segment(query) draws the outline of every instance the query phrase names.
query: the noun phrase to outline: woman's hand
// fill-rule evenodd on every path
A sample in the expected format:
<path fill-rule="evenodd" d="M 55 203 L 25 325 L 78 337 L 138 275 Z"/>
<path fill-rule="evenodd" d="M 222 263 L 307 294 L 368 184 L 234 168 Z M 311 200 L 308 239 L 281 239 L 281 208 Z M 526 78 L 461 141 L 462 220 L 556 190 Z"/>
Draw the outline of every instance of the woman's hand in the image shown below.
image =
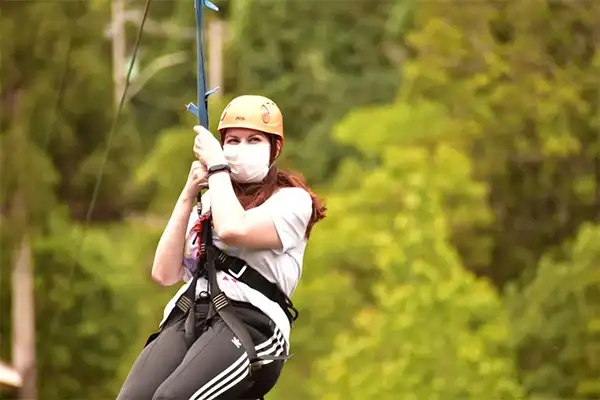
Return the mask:
<path fill-rule="evenodd" d="M 208 168 L 215 165 L 222 164 L 227 164 L 227 162 L 220 144 L 217 139 L 213 136 L 211 132 L 201 126 L 195 126 L 193 130 L 197 133 L 194 144 L 194 152 L 197 158 Z"/>
<path fill-rule="evenodd" d="M 186 197 L 195 198 L 203 187 L 205 187 L 209 184 L 207 182 L 208 174 L 207 167 L 203 163 L 199 161 L 193 161 L 184 190 Z"/>

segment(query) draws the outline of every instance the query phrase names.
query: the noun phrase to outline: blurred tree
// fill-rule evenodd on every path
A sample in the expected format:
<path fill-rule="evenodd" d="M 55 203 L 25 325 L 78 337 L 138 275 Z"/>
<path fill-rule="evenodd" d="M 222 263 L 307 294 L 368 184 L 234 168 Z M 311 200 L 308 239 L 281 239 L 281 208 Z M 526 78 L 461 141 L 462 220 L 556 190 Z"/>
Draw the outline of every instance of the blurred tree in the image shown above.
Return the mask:
<path fill-rule="evenodd" d="M 159 133 L 153 147 L 147 152 L 137 167 L 135 177 L 132 183 L 137 193 L 142 193 L 151 200 L 149 206 L 149 213 L 158 213 L 162 215 L 166 224 L 171 211 L 186 181 L 192 162 L 196 159 L 193 153 L 194 133 L 192 127 L 198 124 L 198 120 L 190 113 L 181 117 L 185 124 L 166 129 Z M 209 99 L 209 119 L 211 131 L 215 133 L 215 137 L 220 138 L 217 128 L 221 112 L 231 97 L 227 96 L 220 99 L 214 98 Z"/>
<path fill-rule="evenodd" d="M 481 398 L 499 395 L 521 399 L 523 394 L 514 381 L 505 315 L 491 287 L 460 267 L 491 277 L 497 288 L 520 276 L 534 280 L 522 293 L 511 293 L 506 304 L 515 324 L 512 344 L 519 346 L 519 368 L 526 392 L 535 397 L 597 397 L 596 302 L 597 228 L 581 228 L 599 209 L 594 201 L 595 161 L 598 153 L 600 58 L 595 39 L 600 12 L 596 2 L 477 2 L 461 8 L 438 2 L 323 2 L 238 0 L 226 3 L 232 31 L 227 65 L 227 98 L 209 102 L 213 132 L 226 100 L 239 93 L 262 93 L 279 102 L 286 116 L 287 157 L 314 182 L 333 177 L 327 188 L 329 216 L 315 231 L 308 248 L 302 282 L 294 298 L 302 313 L 292 335 L 292 358 L 271 397 L 289 400 L 332 398 Z M 2 44 L 0 219 L 0 274 L 7 276 L 10 250 L 22 232 L 32 233 L 36 262 L 41 398 L 113 398 L 148 334 L 157 326 L 164 305 L 177 287 L 157 289 L 147 274 L 156 242 L 192 163 L 193 119 L 183 106 L 196 99 L 194 38 L 184 32 L 195 27 L 192 2 L 153 2 L 150 17 L 155 23 L 178 27 L 173 32 L 145 34 L 139 59 L 141 72 L 164 54 L 183 52 L 186 61 L 156 73 L 135 95 L 116 134 L 93 217 L 97 222 L 116 221 L 115 225 L 96 225 L 87 231 L 80 261 L 74 265 L 83 231 L 75 222 L 85 215 L 114 113 L 108 41 L 102 37 L 110 19 L 107 1 L 3 4 L 0 34 L 11 39 Z M 25 200 L 26 224 L 7 212 L 17 193 Z M 0 281 L 1 314 L 8 315 L 7 279 Z M 581 230 L 572 251 L 550 251 Z M 73 35 L 66 79 L 62 79 L 70 31 Z M 149 212 L 130 222 L 122 219 L 149 205 Z M 417 22 L 406 47 L 404 37 L 417 10 Z M 11 326 L 2 319 L 0 334 L 6 338 Z M 10 342 L 1 341 L 1 356 L 8 355 Z M 129 50 L 135 37 L 133 23 L 128 32 Z M 58 317 L 56 332 L 47 324 Z"/>
<path fill-rule="evenodd" d="M 0 29 L 3 37 L 14 38 L 1 47 L 3 63 L 2 74 L 2 152 L 3 164 L 9 167 L 2 175 L 2 204 L 6 205 L 7 197 L 19 179 L 28 184 L 23 188 L 28 210 L 42 215 L 51 208 L 53 196 L 69 205 L 72 215 L 77 219 L 85 217 L 98 171 L 103 162 L 106 138 L 113 121 L 112 86 L 111 66 L 105 61 L 109 53 L 103 33 L 108 17 L 108 8 L 97 8 L 95 3 L 81 2 L 46 3 L 12 2 L 3 7 L 3 16 Z M 118 218 L 126 208 L 128 192 L 127 187 L 128 172 L 139 156 L 137 133 L 126 123 L 116 134 L 105 169 L 93 219 Z M 16 152 L 15 139 L 25 143 L 21 153 Z M 22 169 L 14 166 L 22 159 L 26 166 Z M 33 27 L 30 21 L 38 21 Z"/>
<path fill-rule="evenodd" d="M 3 2 L 0 35 L 5 38 L 0 49 L 3 62 L 1 72 L 0 159 L 2 164 L 0 184 L 1 236 L 0 276 L 10 277 L 11 252 L 25 235 L 31 237 L 35 266 L 39 398 L 48 399 L 81 398 L 109 398 L 115 394 L 110 382 L 117 379 L 119 361 L 136 340 L 140 323 L 136 316 L 146 314 L 137 310 L 149 304 L 135 290 L 139 276 L 126 269 L 143 258 L 131 257 L 126 265 L 118 260 L 135 254 L 135 245 L 122 253 L 116 252 L 113 238 L 127 237 L 129 242 L 151 238 L 147 228 L 133 230 L 122 237 L 107 229 L 88 241 L 80 261 L 75 263 L 83 234 L 77 224 L 86 214 L 99 170 L 104 161 L 105 142 L 114 117 L 112 74 L 110 64 L 105 62 L 110 52 L 103 34 L 109 20 L 109 8 L 104 0 L 88 2 Z M 106 162 L 103 179 L 92 220 L 117 220 L 128 212 L 130 191 L 128 183 L 131 168 L 139 158 L 139 140 L 131 123 L 121 124 L 115 135 L 112 150 Z M 10 338 L 10 279 L 2 279 L 1 314 L 0 330 L 3 338 Z M 3 340 L 0 348 L 2 359 L 10 359 L 11 340 Z M 120 287 L 115 273 L 108 273 L 110 268 L 119 269 L 129 280 Z M 141 267 L 148 281 L 147 263 Z M 16 215 L 16 204 L 24 211 Z"/>
<path fill-rule="evenodd" d="M 137 81 L 132 81 L 132 118 L 141 134 L 143 151 L 150 151 L 165 130 L 186 126 L 190 128 L 196 122 L 186 110 L 186 105 L 191 102 L 197 104 L 197 68 L 196 37 L 197 29 L 194 8 L 194 1 L 152 2 L 151 9 L 144 33 L 140 56 L 138 60 L 140 71 Z M 205 9 L 205 72 L 208 76 L 209 39 L 207 27 L 210 21 L 217 18 L 226 20 L 231 1 L 215 1 L 221 12 Z M 219 109 L 211 120 L 211 125 L 216 131 L 216 123 L 224 105 L 217 101 Z M 139 22 L 136 20 L 130 27 L 129 42 L 133 42 Z M 141 12 L 140 2 L 131 2 L 129 8 Z M 215 96 L 209 99 L 211 109 L 215 108 Z M 230 99 L 229 91 L 235 92 L 234 88 L 226 87 Z M 224 68 L 228 68 L 229 63 L 225 62 Z M 158 64 L 164 67 L 157 68 Z"/>
<path fill-rule="evenodd" d="M 40 240 L 35 247 L 37 270 L 36 277 L 38 298 L 37 304 L 38 328 L 37 332 L 39 347 L 39 397 L 45 399 L 86 398 L 99 400 L 114 397 L 114 389 L 107 384 L 114 378 L 116 366 L 137 333 L 134 291 L 134 286 L 120 292 L 111 281 L 115 272 L 129 267 L 120 262 L 107 244 L 108 236 L 86 233 L 86 247 L 83 251 L 73 245 L 81 243 L 82 232 L 69 226 L 67 221 L 56 218 L 51 224 L 51 232 L 44 240 Z"/>
<path fill-rule="evenodd" d="M 321 181 L 332 176 L 340 160 L 350 151 L 331 140 L 330 130 L 333 124 L 353 107 L 391 101 L 399 86 L 398 66 L 404 56 L 402 36 L 410 24 L 415 1 L 393 2 L 382 0 L 361 0 L 349 2 L 331 1 L 318 3 L 292 0 L 264 0 L 258 1 L 236 0 L 230 7 L 230 51 L 228 55 L 228 88 L 235 88 L 236 93 L 259 93 L 271 98 L 281 107 L 284 113 L 286 134 L 289 139 L 288 156 L 294 165 L 301 166 L 309 181 Z"/>
<path fill-rule="evenodd" d="M 162 314 L 162 308 L 175 288 L 157 289 L 149 274 L 153 253 L 147 250 L 154 247 L 161 231 L 140 221 L 96 228 L 86 231 L 83 242 L 81 228 L 71 228 L 65 220 L 57 215 L 52 220 L 52 234 L 37 243 L 37 264 L 44 267 L 44 271 L 38 274 L 37 293 L 46 293 L 45 302 L 38 307 L 39 331 L 40 339 L 53 345 L 41 347 L 40 356 L 48 364 L 40 366 L 45 372 L 39 386 L 48 394 L 42 398 L 89 397 L 88 390 L 97 386 L 96 399 L 114 398 L 125 377 L 149 334 L 156 330 Z M 83 249 L 73 249 L 73 243 L 83 243 Z M 49 327 L 49 322 L 56 324 L 53 328 Z M 73 265 L 78 256 L 78 265 Z"/>
<path fill-rule="evenodd" d="M 581 224 L 594 218 L 600 206 L 594 199 L 595 183 L 600 181 L 596 164 L 600 148 L 600 53 L 597 40 L 600 3 L 594 1 L 566 2 L 538 1 L 534 2 L 485 0 L 467 3 L 462 7 L 442 2 L 424 2 L 419 5 L 415 30 L 409 34 L 408 43 L 417 56 L 405 64 L 402 96 L 408 103 L 424 98 L 431 99 L 447 107 L 463 138 L 464 147 L 472 156 L 477 177 L 489 183 L 491 189 L 489 201 L 496 218 L 496 224 L 478 234 L 493 240 L 493 247 L 487 258 L 473 253 L 472 234 L 463 235 L 455 233 L 453 240 L 466 258 L 466 265 L 478 273 L 488 275 L 499 288 L 509 281 L 522 277 L 525 281 L 535 275 L 535 267 L 540 256 L 576 233 Z"/>
<path fill-rule="evenodd" d="M 519 348 L 519 364 L 524 387 L 532 400 L 553 398 L 584 399 L 596 399 L 600 397 L 600 305 L 600 225 L 585 224 L 580 229 L 576 238 L 559 253 L 543 257 L 534 279 L 522 292 L 512 289 L 506 300 L 513 322 L 512 335 Z"/>
<path fill-rule="evenodd" d="M 182 123 L 186 105 L 190 102 L 196 103 L 196 24 L 194 15 L 194 2 L 190 1 L 172 2 L 153 1 L 144 32 L 140 52 L 139 62 L 140 74 L 132 83 L 132 111 L 134 120 L 143 140 L 143 147 L 146 152 L 153 146 L 161 131 Z M 141 16 L 130 27 L 129 43 L 133 44 Z M 129 8 L 141 12 L 141 2 L 131 2 Z M 207 12 L 206 17 L 211 19 L 213 12 Z"/>
<path fill-rule="evenodd" d="M 346 161 L 337 180 L 338 188 L 345 187 L 344 194 L 330 197 L 331 211 L 327 224 L 328 237 L 312 243 L 329 262 L 327 269 L 338 269 L 348 274 L 362 270 L 361 279 L 356 281 L 358 292 L 370 291 L 359 312 L 355 312 L 353 326 L 339 331 L 329 356 L 320 360 L 310 381 L 314 399 L 412 399 L 521 398 L 521 391 L 513 376 L 513 356 L 508 346 L 508 322 L 495 291 L 486 282 L 478 280 L 462 267 L 460 258 L 450 243 L 451 232 L 461 226 L 467 228 L 479 220 L 485 221 L 488 215 L 485 203 L 485 187 L 471 179 L 472 172 L 469 157 L 443 142 L 443 136 L 452 130 L 452 121 L 442 108 L 426 101 L 413 104 L 398 103 L 393 106 L 352 112 L 336 129 L 336 135 L 343 143 L 352 144 L 377 166 L 369 169 L 353 161 Z M 371 133 L 361 141 L 355 141 L 356 133 L 369 124 Z M 330 318 L 334 318 L 338 310 L 331 310 Z M 350 290 L 345 297 L 355 295 Z"/>

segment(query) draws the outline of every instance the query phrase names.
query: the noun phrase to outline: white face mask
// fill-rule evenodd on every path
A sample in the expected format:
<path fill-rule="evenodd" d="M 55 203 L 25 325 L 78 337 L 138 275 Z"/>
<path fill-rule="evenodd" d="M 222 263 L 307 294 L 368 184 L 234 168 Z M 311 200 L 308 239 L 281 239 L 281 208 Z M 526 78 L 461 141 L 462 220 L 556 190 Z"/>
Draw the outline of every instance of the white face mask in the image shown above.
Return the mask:
<path fill-rule="evenodd" d="M 224 155 L 231 169 L 231 173 L 232 179 L 240 183 L 253 183 L 262 181 L 269 171 L 270 149 L 270 144 L 265 142 L 254 144 L 246 144 L 224 145 Z"/>

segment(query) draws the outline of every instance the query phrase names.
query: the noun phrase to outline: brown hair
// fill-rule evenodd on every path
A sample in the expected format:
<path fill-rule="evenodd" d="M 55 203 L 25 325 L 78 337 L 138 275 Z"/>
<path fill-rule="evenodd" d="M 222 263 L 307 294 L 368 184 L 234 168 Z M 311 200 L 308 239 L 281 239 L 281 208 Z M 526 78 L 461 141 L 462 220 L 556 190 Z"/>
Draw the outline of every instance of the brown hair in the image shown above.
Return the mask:
<path fill-rule="evenodd" d="M 234 191 L 243 208 L 247 210 L 261 205 L 281 188 L 292 187 L 302 188 L 308 192 L 312 200 L 312 213 L 306 231 L 306 238 L 308 239 L 314 225 L 321 220 L 325 218 L 325 213 L 327 209 L 320 198 L 306 185 L 304 178 L 300 175 L 278 170 L 278 168 L 273 164 L 266 176 L 261 182 L 244 184 L 236 182 L 232 180 Z M 265 135 L 269 141 L 271 146 L 271 164 L 275 160 L 280 143 L 279 138 L 273 135 Z M 226 137 L 223 133 L 222 138 Z"/>

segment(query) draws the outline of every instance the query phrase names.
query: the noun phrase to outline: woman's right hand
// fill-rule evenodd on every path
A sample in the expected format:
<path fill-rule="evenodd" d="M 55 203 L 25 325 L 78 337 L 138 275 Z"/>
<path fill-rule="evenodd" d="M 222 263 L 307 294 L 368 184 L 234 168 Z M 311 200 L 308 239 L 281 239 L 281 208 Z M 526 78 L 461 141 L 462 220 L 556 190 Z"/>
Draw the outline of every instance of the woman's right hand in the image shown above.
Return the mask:
<path fill-rule="evenodd" d="M 191 166 L 190 172 L 185 186 L 184 191 L 186 195 L 194 198 L 197 196 L 201 189 L 208 185 L 208 171 L 206 167 L 202 162 L 198 161 L 194 161 Z"/>

